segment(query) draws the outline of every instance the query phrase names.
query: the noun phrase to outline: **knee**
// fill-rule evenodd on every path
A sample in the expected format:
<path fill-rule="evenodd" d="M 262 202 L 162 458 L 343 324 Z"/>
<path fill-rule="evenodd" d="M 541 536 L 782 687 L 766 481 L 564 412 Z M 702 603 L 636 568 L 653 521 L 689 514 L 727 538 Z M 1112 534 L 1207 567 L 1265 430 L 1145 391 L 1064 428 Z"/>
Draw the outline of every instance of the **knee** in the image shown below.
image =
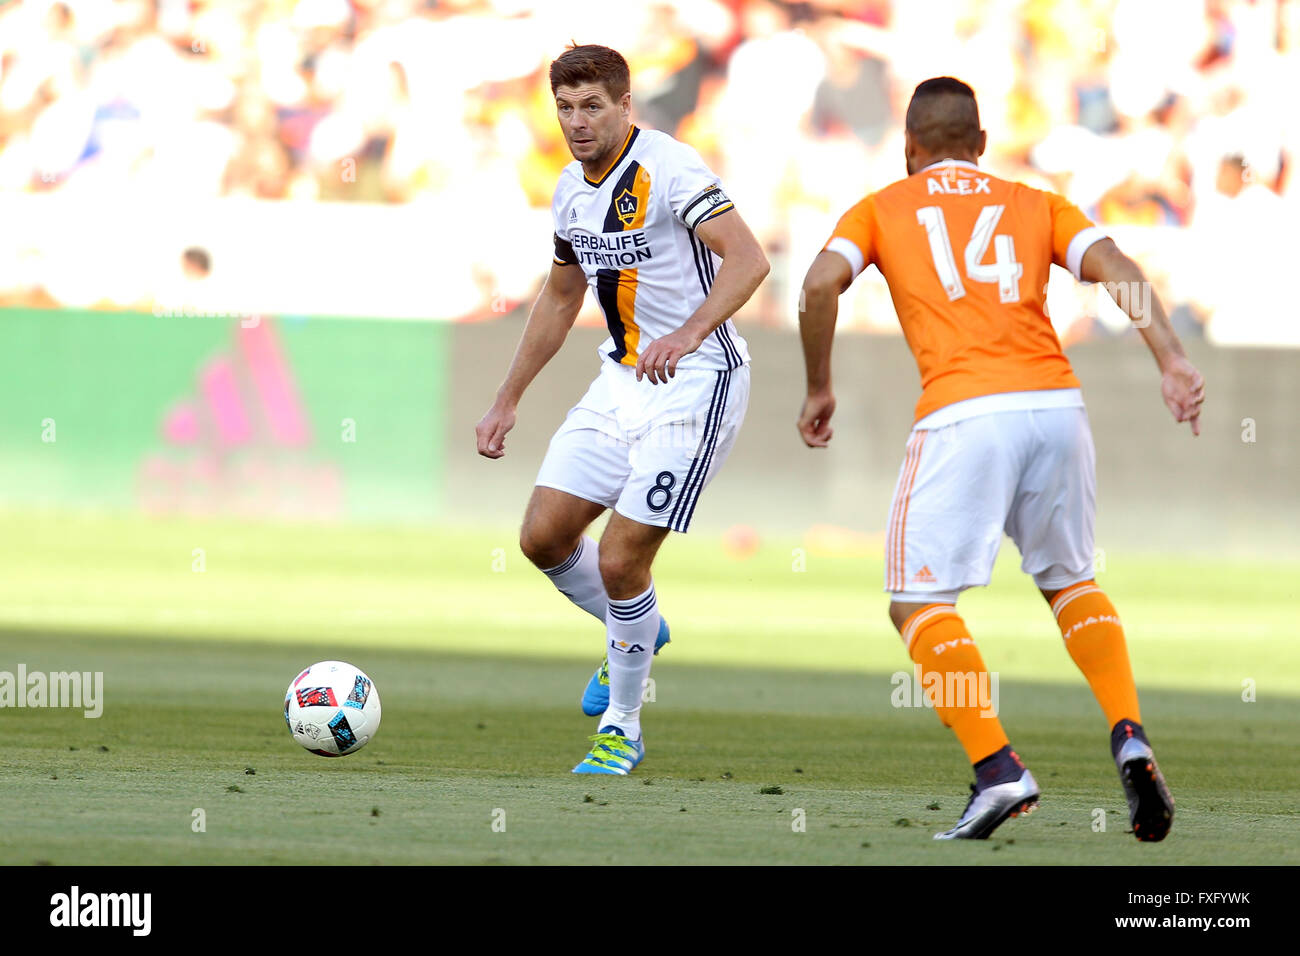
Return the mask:
<path fill-rule="evenodd" d="M 599 563 L 599 570 L 607 594 L 614 600 L 624 600 L 642 593 L 648 585 L 648 574 L 644 573 L 639 562 L 631 555 L 618 550 L 601 551 Z"/>
<path fill-rule="evenodd" d="M 948 610 L 955 613 L 955 605 L 945 601 L 937 601 L 930 603 L 921 603 L 892 601 L 889 608 L 889 615 L 892 622 L 899 633 L 903 634 L 909 620 L 918 612 L 937 605 L 948 605 Z"/>
<path fill-rule="evenodd" d="M 541 570 L 553 568 L 563 563 L 573 550 L 572 546 L 566 550 L 564 543 L 557 544 L 552 536 L 548 536 L 532 525 L 526 523 L 520 531 L 519 546 L 521 551 L 528 560 Z"/>

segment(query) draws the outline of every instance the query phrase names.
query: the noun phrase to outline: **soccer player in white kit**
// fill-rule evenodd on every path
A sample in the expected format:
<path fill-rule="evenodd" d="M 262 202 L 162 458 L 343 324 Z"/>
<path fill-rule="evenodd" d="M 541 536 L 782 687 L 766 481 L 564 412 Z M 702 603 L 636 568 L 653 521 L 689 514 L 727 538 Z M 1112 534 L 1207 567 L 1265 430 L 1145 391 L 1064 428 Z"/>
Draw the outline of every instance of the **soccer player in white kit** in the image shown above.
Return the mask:
<path fill-rule="evenodd" d="M 524 517 L 520 548 L 568 599 L 604 623 L 606 658 L 588 683 L 581 704 L 584 712 L 599 719 L 591 750 L 572 772 L 626 775 L 644 758 L 640 706 L 653 656 L 668 639 L 651 576 L 652 561 L 669 531 L 688 531 L 701 493 L 729 454 L 745 414 L 749 391 L 749 354 L 730 317 L 747 301 L 769 271 L 766 257 L 714 174 L 693 149 L 660 132 L 632 125 L 629 68 L 620 53 L 603 46 L 569 47 L 549 68 L 559 123 L 575 161 L 563 170 L 553 202 L 555 252 L 552 267 L 494 403 L 476 427 L 478 453 L 500 459 L 523 391 L 562 345 L 580 309 L 587 287 L 592 288 L 611 334 L 599 347 L 600 373 L 551 440 Z M 613 510 L 599 544 L 584 532 L 608 508 Z"/>

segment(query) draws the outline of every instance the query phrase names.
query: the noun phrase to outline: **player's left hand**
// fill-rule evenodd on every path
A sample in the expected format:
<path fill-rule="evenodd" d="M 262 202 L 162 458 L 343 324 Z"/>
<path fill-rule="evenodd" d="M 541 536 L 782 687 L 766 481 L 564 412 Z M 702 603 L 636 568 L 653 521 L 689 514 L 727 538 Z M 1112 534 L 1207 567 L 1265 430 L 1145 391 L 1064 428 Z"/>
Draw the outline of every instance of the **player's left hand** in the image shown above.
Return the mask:
<path fill-rule="evenodd" d="M 642 350 L 638 358 L 636 369 L 636 381 L 641 381 L 643 376 L 648 377 L 653 384 L 665 383 L 675 375 L 678 362 L 682 357 L 696 351 L 701 344 L 701 339 L 684 327 L 653 341 Z"/>
<path fill-rule="evenodd" d="M 836 402 L 832 393 L 828 390 L 824 392 L 809 393 L 805 400 L 797 423 L 797 427 L 807 447 L 827 447 L 833 435 L 833 429 L 829 422 L 835 408 Z"/>
<path fill-rule="evenodd" d="M 1200 434 L 1199 417 L 1205 394 L 1205 385 L 1203 375 L 1184 356 L 1177 356 L 1168 362 L 1162 370 L 1161 390 L 1164 401 L 1177 422 L 1189 421 L 1194 437 Z"/>

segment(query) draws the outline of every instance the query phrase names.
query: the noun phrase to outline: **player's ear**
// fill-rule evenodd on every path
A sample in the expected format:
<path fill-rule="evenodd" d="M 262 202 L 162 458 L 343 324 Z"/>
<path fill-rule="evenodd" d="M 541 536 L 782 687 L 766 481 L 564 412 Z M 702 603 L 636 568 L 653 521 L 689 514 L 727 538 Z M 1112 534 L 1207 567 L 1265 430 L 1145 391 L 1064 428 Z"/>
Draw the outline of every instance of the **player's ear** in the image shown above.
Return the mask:
<path fill-rule="evenodd" d="M 619 100 L 618 104 L 621 114 L 626 117 L 630 115 L 631 98 L 630 91 L 625 91 Z"/>
<path fill-rule="evenodd" d="M 976 155 L 978 157 L 983 155 L 986 149 L 987 141 L 987 134 L 985 130 L 980 130 L 978 146 Z"/>

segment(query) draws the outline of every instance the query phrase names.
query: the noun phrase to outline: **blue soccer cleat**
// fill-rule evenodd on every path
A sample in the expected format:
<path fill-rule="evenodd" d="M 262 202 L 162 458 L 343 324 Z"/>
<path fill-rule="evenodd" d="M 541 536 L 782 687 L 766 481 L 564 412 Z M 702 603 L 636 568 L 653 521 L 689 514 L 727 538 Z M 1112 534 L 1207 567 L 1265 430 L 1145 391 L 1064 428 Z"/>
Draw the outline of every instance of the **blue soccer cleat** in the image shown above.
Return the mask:
<path fill-rule="evenodd" d="M 582 712 L 588 716 L 599 716 L 609 708 L 609 689 L 608 658 L 606 657 L 590 679 L 585 687 L 581 702 Z M 665 620 L 661 617 L 659 629 L 656 639 L 654 653 L 657 655 L 662 647 L 671 641 L 669 628 Z"/>
<path fill-rule="evenodd" d="M 591 750 L 584 760 L 572 769 L 573 773 L 584 774 L 627 775 L 641 762 L 646 752 L 641 739 L 631 740 L 626 737 L 621 728 L 613 725 L 606 725 L 588 739 L 594 742 Z"/>

